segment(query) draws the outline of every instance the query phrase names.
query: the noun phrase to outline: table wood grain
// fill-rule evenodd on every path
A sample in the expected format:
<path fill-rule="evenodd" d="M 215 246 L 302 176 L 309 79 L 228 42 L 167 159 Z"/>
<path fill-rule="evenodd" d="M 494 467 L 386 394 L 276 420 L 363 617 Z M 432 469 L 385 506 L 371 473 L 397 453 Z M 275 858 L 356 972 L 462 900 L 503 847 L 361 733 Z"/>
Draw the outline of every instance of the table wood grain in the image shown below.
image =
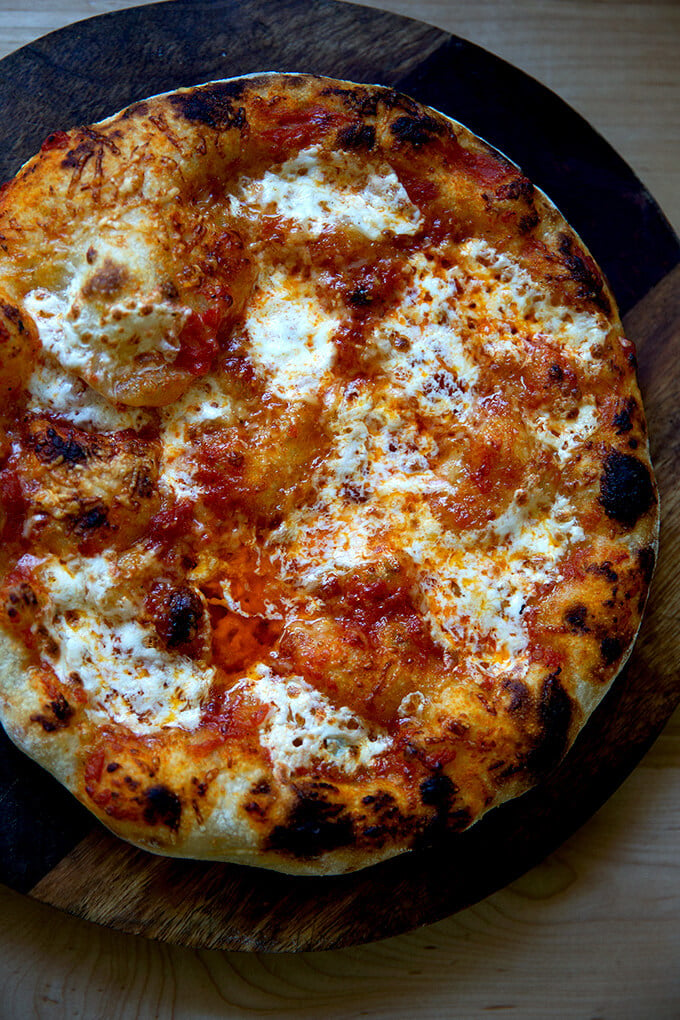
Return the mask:
<path fill-rule="evenodd" d="M 0 887 L 0 1017 L 265 1017 L 474 1017 L 497 1011 L 519 1017 L 678 1017 L 680 999 L 680 865 L 680 717 L 677 713 L 641 765 L 599 813 L 546 862 L 503 891 L 446 921 L 372 946 L 322 953 L 277 956 L 177 949 L 84 923 Z M 460 2 L 387 0 L 379 6 L 431 22 L 491 49 L 556 90 L 594 124 L 640 174 L 676 228 L 680 227 L 680 81 L 675 54 L 680 36 L 680 7 L 674 3 L 631 3 L 624 0 L 537 0 Z M 0 42 L 8 52 L 42 33 L 79 18 L 132 5 L 102 0 L 34 1 L 29 12 L 0 1 Z"/>

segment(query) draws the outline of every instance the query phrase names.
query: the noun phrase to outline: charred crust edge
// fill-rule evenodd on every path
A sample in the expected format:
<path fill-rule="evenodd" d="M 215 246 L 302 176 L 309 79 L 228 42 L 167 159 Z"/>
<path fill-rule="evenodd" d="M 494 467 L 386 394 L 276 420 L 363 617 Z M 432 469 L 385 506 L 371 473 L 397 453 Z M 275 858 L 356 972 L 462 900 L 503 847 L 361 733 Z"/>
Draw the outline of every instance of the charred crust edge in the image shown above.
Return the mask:
<path fill-rule="evenodd" d="M 646 546 L 639 550 L 638 555 L 638 560 L 641 572 L 642 578 L 645 588 L 649 587 L 653 576 L 656 560 L 656 553 L 653 546 Z"/>
<path fill-rule="evenodd" d="M 348 126 L 339 130 L 337 134 L 337 144 L 345 150 L 370 150 L 375 146 L 376 136 L 375 128 L 371 125 L 367 124 L 357 123 Z"/>
<path fill-rule="evenodd" d="M 299 859 L 314 859 L 339 848 L 351 844 L 354 840 L 354 825 L 343 804 L 334 801 L 327 795 L 335 789 L 326 790 L 326 784 L 317 784 L 313 788 L 306 790 L 296 789 L 296 800 L 285 823 L 274 827 L 267 840 L 267 848 L 287 854 Z"/>
<path fill-rule="evenodd" d="M 560 233 L 558 240 L 558 245 L 562 261 L 569 274 L 569 278 L 577 284 L 577 296 L 591 301 L 607 315 L 612 313 L 611 303 L 607 294 L 605 282 L 600 270 L 594 260 L 583 250 L 579 246 L 568 233 Z"/>
<path fill-rule="evenodd" d="M 202 124 L 219 131 L 223 131 L 232 128 L 243 129 L 247 123 L 245 108 L 236 104 L 248 87 L 249 81 L 227 81 L 202 86 L 187 92 L 174 93 L 167 98 L 176 114 L 189 122 Z"/>
<path fill-rule="evenodd" d="M 143 813 L 144 822 L 151 826 L 164 825 L 173 831 L 178 831 L 182 812 L 182 805 L 179 797 L 164 785 L 155 785 L 145 790 L 145 805 Z"/>
<path fill-rule="evenodd" d="M 471 811 L 465 806 L 454 808 L 459 789 L 446 773 L 438 772 L 422 781 L 419 788 L 422 805 L 435 808 L 434 814 L 426 823 L 414 841 L 414 849 L 427 848 L 440 841 L 446 834 L 461 831 L 472 823 Z"/>
<path fill-rule="evenodd" d="M 561 667 L 546 678 L 542 686 L 538 704 L 538 720 L 541 732 L 534 747 L 528 757 L 527 764 L 530 772 L 537 776 L 545 775 L 554 769 L 567 751 L 573 714 L 572 700 L 560 682 Z"/>
<path fill-rule="evenodd" d="M 634 456 L 611 450 L 605 458 L 600 483 L 600 502 L 607 516 L 630 529 L 651 509 L 655 502 L 655 492 L 653 482 L 647 465 Z"/>
<path fill-rule="evenodd" d="M 433 137 L 443 135 L 446 130 L 445 126 L 433 117 L 426 113 L 414 115 L 404 115 L 396 118 L 390 126 L 391 133 L 398 141 L 409 144 L 416 149 L 430 142 Z"/>
<path fill-rule="evenodd" d="M 620 638 L 611 635 L 602 639 L 600 646 L 600 650 L 602 658 L 609 667 L 619 660 L 624 653 L 625 647 Z"/>

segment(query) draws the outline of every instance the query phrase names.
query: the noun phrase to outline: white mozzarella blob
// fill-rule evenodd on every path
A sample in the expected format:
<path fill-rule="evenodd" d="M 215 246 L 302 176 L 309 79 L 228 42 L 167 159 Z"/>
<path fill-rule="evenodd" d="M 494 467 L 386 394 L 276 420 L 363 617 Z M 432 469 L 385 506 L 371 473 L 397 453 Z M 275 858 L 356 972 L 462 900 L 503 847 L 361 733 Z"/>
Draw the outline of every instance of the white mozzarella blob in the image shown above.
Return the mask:
<path fill-rule="evenodd" d="M 275 270 L 260 280 L 247 312 L 245 324 L 250 341 L 249 353 L 254 364 L 265 377 L 267 388 L 278 397 L 294 402 L 313 398 L 319 391 L 335 360 L 336 350 L 331 337 L 341 322 L 324 311 L 315 295 L 312 285 L 288 276 L 281 270 Z"/>
<path fill-rule="evenodd" d="M 234 207 L 282 217 L 305 228 L 309 235 L 317 236 L 325 229 L 339 227 L 357 231 L 373 241 L 384 234 L 415 234 L 420 224 L 420 212 L 410 201 L 406 192 L 393 170 L 386 165 L 377 171 L 369 170 L 360 158 L 344 153 L 322 153 L 319 147 L 310 147 L 284 163 L 277 171 L 268 171 L 258 180 L 244 179 L 233 201 Z"/>
<path fill-rule="evenodd" d="M 51 413 L 64 418 L 77 427 L 88 430 L 107 431 L 116 431 L 124 429 L 141 429 L 151 419 L 147 411 L 112 403 L 94 390 L 75 374 L 64 369 L 53 358 L 44 358 L 37 366 L 27 382 L 27 389 L 30 396 L 28 409 L 35 413 Z"/>
<path fill-rule="evenodd" d="M 59 679 L 66 684 L 73 683 L 77 677 L 88 696 L 86 711 L 95 721 L 119 723 L 139 735 L 150 734 L 167 727 L 194 729 L 199 726 L 202 703 L 206 700 L 214 675 L 214 669 L 193 662 L 190 658 L 160 649 L 154 631 L 138 623 L 139 604 L 127 591 L 128 578 L 120 577 L 116 565 L 109 556 L 75 557 L 68 562 L 49 558 L 39 566 L 39 578 L 49 597 L 50 617 L 43 623 L 59 650 L 45 656 Z"/>
<path fill-rule="evenodd" d="M 39 288 L 26 295 L 25 307 L 35 322 L 43 348 L 52 355 L 67 372 L 75 373 L 96 389 L 109 383 L 122 369 L 126 369 L 145 355 L 152 354 L 168 364 L 176 358 L 179 348 L 179 334 L 189 311 L 153 297 L 147 300 L 132 297 L 100 308 L 89 302 L 79 304 L 79 281 L 77 277 L 67 294 L 59 295 Z"/>
<path fill-rule="evenodd" d="M 602 314 L 578 311 L 567 306 L 554 303 L 541 285 L 535 281 L 525 269 L 508 254 L 498 251 L 481 238 L 475 238 L 464 243 L 459 250 L 460 266 L 469 281 L 474 281 L 469 289 L 479 310 L 500 322 L 507 320 L 520 322 L 532 333 L 544 333 L 551 337 L 553 343 L 560 345 L 586 363 L 594 361 L 598 350 L 606 334 L 606 319 Z"/>
<path fill-rule="evenodd" d="M 269 711 L 259 730 L 260 741 L 270 752 L 275 771 L 289 773 L 298 768 L 308 769 L 316 763 L 335 765 L 351 775 L 358 767 L 367 765 L 390 745 L 390 737 L 378 729 L 370 731 L 362 720 L 346 707 L 336 708 L 317 690 L 300 677 L 276 675 L 269 667 L 262 664 L 254 668 L 252 677 L 242 679 L 235 689 L 247 690 L 264 704 L 269 706 Z"/>
<path fill-rule="evenodd" d="M 562 419 L 550 413 L 537 413 L 532 421 L 533 432 L 542 444 L 555 451 L 560 466 L 564 466 L 584 446 L 599 424 L 597 409 L 594 403 L 588 402 L 581 405 L 576 416 L 570 419 Z"/>
<path fill-rule="evenodd" d="M 445 270 L 419 253 L 411 259 L 412 277 L 400 302 L 379 324 L 372 341 L 383 353 L 383 363 L 392 383 L 405 397 L 415 399 L 425 413 L 464 416 L 471 408 L 470 391 L 479 376 L 479 370 L 465 345 L 461 318 L 457 308 L 457 300 L 460 289 L 456 267 Z"/>

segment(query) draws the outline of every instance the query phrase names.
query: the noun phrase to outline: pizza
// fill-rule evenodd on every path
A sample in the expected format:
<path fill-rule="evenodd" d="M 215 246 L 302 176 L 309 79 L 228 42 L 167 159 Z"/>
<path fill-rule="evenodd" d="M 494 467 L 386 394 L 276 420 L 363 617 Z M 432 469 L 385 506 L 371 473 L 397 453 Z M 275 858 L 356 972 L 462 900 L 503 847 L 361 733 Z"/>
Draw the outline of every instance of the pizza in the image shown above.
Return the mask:
<path fill-rule="evenodd" d="M 558 764 L 626 661 L 640 624 L 655 558 L 659 509 L 634 358 L 602 271 L 557 209 L 513 164 L 460 124 L 390 89 L 304 75 L 269 73 L 199 85 L 145 100 L 94 126 L 54 132 L 0 195 L 0 527 L 0 718 L 11 740 L 56 777 L 114 833 L 155 853 L 244 863 L 299 874 L 340 874 L 443 839 L 536 784 Z"/>

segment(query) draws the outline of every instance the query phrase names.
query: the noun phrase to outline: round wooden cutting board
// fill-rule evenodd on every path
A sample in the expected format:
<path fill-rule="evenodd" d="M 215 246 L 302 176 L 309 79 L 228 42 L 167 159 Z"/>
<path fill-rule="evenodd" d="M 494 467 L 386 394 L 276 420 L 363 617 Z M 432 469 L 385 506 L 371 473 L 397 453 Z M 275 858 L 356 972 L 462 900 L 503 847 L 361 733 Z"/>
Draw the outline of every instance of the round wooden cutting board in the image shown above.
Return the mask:
<path fill-rule="evenodd" d="M 648 748 L 680 698 L 680 482 L 680 372 L 676 364 L 680 339 L 680 244 L 644 187 L 602 138 L 556 96 L 523 73 L 469 43 L 412 20 L 331 0 L 179 0 L 100 16 L 53 33 L 0 61 L 0 179 L 10 178 L 50 131 L 100 119 L 136 99 L 185 85 L 261 70 L 296 70 L 394 86 L 460 120 L 512 158 L 556 202 L 604 268 L 621 307 L 628 334 L 636 343 L 662 503 L 662 548 L 645 621 L 630 662 L 561 766 L 543 786 L 491 814 L 469 831 L 432 850 L 415 853 L 353 875 L 321 879 L 296 878 L 235 866 L 160 858 L 132 848 L 106 832 L 54 780 L 13 748 L 0 729 L 0 881 L 40 900 L 117 929 L 197 947 L 280 951 L 328 949 L 390 936 L 450 914 L 504 886 L 556 848 L 610 796 Z"/>

